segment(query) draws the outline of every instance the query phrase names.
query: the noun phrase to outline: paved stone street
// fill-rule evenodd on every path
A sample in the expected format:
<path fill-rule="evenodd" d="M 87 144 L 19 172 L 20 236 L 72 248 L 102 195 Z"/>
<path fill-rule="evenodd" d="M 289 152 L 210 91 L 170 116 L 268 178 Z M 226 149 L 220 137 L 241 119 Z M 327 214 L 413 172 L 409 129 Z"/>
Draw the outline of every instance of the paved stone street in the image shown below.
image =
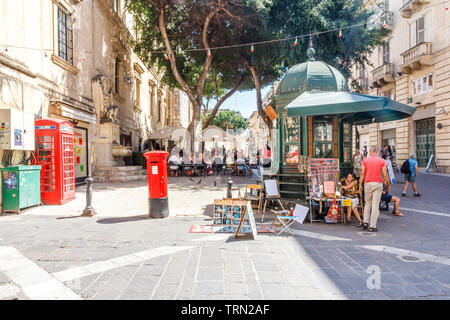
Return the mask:
<path fill-rule="evenodd" d="M 229 234 L 208 233 L 188 233 L 191 224 L 211 224 L 212 201 L 225 195 L 225 177 L 206 177 L 197 185 L 198 178 L 171 178 L 169 184 L 170 218 L 155 220 L 147 218 L 147 184 L 95 184 L 94 205 L 99 214 L 91 218 L 79 217 L 85 203 L 83 187 L 78 188 L 76 200 L 62 206 L 46 206 L 26 210 L 21 215 L 0 216 L 0 299 L 288 299 L 450 299 L 450 205 L 449 188 L 450 176 L 420 174 L 417 180 L 422 198 L 413 198 L 410 189 L 407 198 L 402 198 L 401 209 L 406 217 L 397 217 L 382 211 L 378 225 L 379 233 L 368 233 L 349 225 L 296 224 L 295 236 L 286 235 L 258 234 L 256 241 L 246 237 L 236 240 Z M 236 183 L 242 185 L 253 180 L 233 177 Z M 394 195 L 400 195 L 402 183 L 393 187 Z M 266 215 L 264 221 L 269 223 L 272 219 Z"/>

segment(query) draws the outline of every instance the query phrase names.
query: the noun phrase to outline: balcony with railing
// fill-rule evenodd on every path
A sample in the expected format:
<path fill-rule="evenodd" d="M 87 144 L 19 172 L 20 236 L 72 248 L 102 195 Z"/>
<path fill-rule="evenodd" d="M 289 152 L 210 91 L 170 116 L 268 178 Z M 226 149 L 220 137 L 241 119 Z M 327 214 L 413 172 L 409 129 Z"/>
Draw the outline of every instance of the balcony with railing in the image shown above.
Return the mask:
<path fill-rule="evenodd" d="M 415 70 L 419 70 L 424 68 L 424 66 L 428 66 L 432 64 L 432 42 L 423 42 L 400 54 L 402 60 L 402 64 L 400 67 L 402 72 L 407 74 L 411 73 Z"/>
<path fill-rule="evenodd" d="M 383 86 L 394 81 L 394 75 L 393 77 L 394 69 L 394 65 L 391 63 L 386 63 L 378 67 L 373 70 L 372 71 L 371 85 L 376 88 L 382 87 Z"/>
<path fill-rule="evenodd" d="M 402 8 L 401 6 L 400 10 L 402 17 L 406 18 L 410 18 L 414 13 L 420 11 L 424 5 L 429 3 L 432 1 L 430 0 L 404 0 L 403 3 Z"/>

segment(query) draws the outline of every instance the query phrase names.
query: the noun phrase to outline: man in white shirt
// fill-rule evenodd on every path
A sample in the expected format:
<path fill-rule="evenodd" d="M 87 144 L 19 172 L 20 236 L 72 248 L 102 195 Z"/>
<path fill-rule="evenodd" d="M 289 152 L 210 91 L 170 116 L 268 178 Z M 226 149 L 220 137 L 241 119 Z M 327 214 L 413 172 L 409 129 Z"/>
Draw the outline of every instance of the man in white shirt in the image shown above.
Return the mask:
<path fill-rule="evenodd" d="M 170 163 L 171 162 L 178 165 L 181 165 L 181 160 L 174 152 L 169 158 L 168 162 Z"/>

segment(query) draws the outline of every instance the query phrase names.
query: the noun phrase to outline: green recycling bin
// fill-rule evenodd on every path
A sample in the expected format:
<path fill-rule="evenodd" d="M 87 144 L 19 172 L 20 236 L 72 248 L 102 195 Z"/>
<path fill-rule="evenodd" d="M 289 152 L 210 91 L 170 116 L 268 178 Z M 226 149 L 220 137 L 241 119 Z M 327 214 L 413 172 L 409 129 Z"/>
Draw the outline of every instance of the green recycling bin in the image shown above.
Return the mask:
<path fill-rule="evenodd" d="M 3 206 L 2 213 L 9 212 L 20 213 L 20 210 L 28 207 L 41 204 L 40 183 L 40 175 L 41 165 L 21 165 L 19 166 L 15 166 L 0 168 L 2 175 L 2 198 Z"/>

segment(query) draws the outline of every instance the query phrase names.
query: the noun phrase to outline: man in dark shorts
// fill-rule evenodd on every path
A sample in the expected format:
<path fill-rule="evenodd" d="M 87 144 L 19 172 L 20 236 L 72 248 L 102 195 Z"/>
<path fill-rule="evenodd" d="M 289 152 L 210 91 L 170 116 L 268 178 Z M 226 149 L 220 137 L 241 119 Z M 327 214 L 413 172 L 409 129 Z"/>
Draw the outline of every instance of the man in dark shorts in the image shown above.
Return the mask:
<path fill-rule="evenodd" d="M 399 212 L 399 210 L 400 198 L 394 196 L 388 193 L 390 187 L 388 188 L 385 186 L 384 185 L 380 201 L 391 202 L 395 203 L 394 204 L 394 209 L 392 213 L 396 216 L 404 216 L 403 214 Z"/>
<path fill-rule="evenodd" d="M 418 191 L 417 189 L 416 178 L 418 174 L 418 162 L 417 162 L 415 153 L 411 153 L 408 160 L 410 167 L 410 173 L 406 174 L 405 175 L 405 183 L 403 189 L 402 196 L 405 197 L 406 193 L 409 183 L 411 183 L 414 192 L 414 196 L 416 197 L 420 197 L 421 195 Z"/>

